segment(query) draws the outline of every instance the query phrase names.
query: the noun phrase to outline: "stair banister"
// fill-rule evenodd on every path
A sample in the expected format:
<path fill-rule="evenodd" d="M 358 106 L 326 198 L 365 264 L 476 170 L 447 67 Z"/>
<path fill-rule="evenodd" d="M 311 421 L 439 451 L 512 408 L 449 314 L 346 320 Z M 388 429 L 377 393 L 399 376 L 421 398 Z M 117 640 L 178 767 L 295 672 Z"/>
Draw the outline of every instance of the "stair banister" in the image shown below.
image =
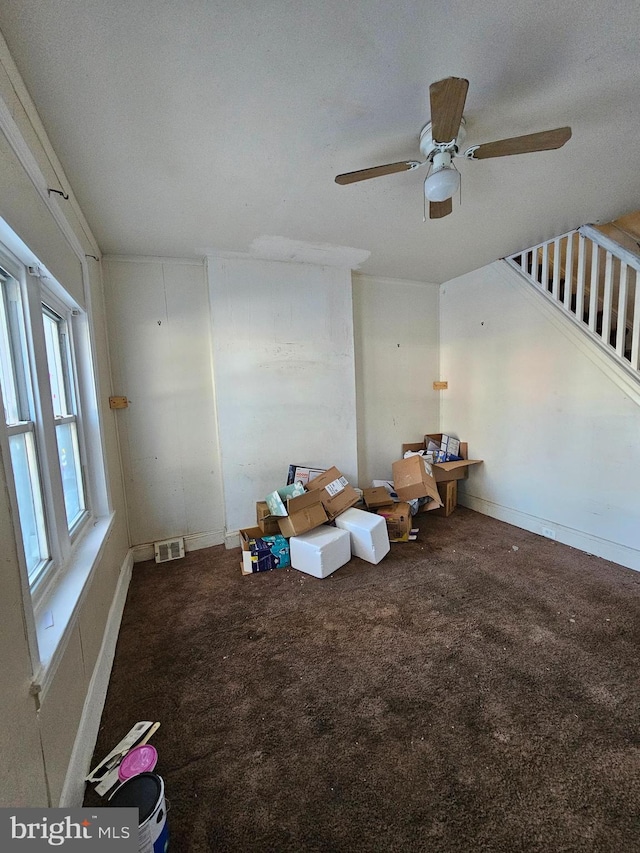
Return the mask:
<path fill-rule="evenodd" d="M 589 224 L 505 258 L 506 262 L 520 273 L 546 298 L 582 329 L 593 340 L 638 381 L 640 370 L 640 242 L 637 253 L 633 251 L 635 239 L 628 238 L 625 246 L 617 242 L 597 226 Z"/>

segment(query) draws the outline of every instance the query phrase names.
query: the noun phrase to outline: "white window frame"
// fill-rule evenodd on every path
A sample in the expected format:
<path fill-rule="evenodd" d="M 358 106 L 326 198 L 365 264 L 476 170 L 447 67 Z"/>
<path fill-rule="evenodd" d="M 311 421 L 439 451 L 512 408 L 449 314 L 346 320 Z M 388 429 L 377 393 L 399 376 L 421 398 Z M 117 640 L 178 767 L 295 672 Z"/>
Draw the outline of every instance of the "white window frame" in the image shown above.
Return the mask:
<path fill-rule="evenodd" d="M 75 344 L 74 319 L 79 316 L 80 312 L 59 300 L 46 286 L 41 285 L 42 313 L 53 313 L 63 325 L 68 338 L 67 346 L 71 360 L 67 370 L 63 370 L 63 381 L 65 394 L 70 392 L 71 399 L 70 404 L 65 403 L 65 414 L 61 416 L 54 415 L 54 428 L 66 424 L 75 424 L 77 433 L 82 500 L 85 505 L 78 518 L 76 518 L 71 527 L 67 524 L 69 535 L 72 543 L 86 524 L 90 511 L 87 498 L 87 478 L 90 474 L 86 463 L 85 440 L 77 369 L 78 354 Z M 65 387 L 68 381 L 70 387 Z"/>
<path fill-rule="evenodd" d="M 45 514 L 50 559 L 31 584 L 28 576 L 9 449 L 9 430 L 1 409 L 0 440 L 13 512 L 16 545 L 20 565 L 27 626 L 34 674 L 33 693 L 44 693 L 50 683 L 67 643 L 94 568 L 98 563 L 113 522 L 114 514 L 110 506 L 97 395 L 98 376 L 91 343 L 90 315 L 73 299 L 4 222 L 0 219 L 0 265 L 18 282 L 21 292 L 31 378 L 34 425 Z M 73 420 L 76 424 L 84 493 L 85 510 L 70 530 L 67 521 L 54 418 L 43 324 L 43 304 L 60 317 L 65 324 L 69 336 L 74 402 Z"/>
<path fill-rule="evenodd" d="M 0 388 L 4 408 L 14 412 L 9 424 L 3 419 L 9 446 L 13 437 L 23 435 L 31 440 L 29 457 L 36 457 L 29 466 L 29 478 L 38 503 L 37 520 L 39 550 L 47 551 L 33 571 L 33 579 L 27 571 L 29 587 L 34 587 L 45 572 L 51 561 L 47 517 L 47 504 L 40 460 L 39 446 L 41 442 L 32 372 L 33 363 L 25 309 L 26 293 L 26 269 L 4 247 L 0 247 L 0 265 L 12 281 L 12 286 L 19 294 L 18 323 L 12 323 L 3 298 L 2 312 L 5 322 L 0 330 L 1 344 L 6 344 L 9 354 L 2 356 L 3 372 L 12 376 L 8 384 L 13 387 Z M 6 465 L 8 478 L 12 480 L 16 490 L 11 453 L 9 448 Z M 21 538 L 19 508 L 13 515 Z M 32 468 L 36 470 L 37 484 L 31 478 Z M 17 372 L 12 369 L 17 361 Z M 0 283 L 0 287 L 4 290 L 4 283 Z M 15 381 L 19 374 L 20 381 Z"/>

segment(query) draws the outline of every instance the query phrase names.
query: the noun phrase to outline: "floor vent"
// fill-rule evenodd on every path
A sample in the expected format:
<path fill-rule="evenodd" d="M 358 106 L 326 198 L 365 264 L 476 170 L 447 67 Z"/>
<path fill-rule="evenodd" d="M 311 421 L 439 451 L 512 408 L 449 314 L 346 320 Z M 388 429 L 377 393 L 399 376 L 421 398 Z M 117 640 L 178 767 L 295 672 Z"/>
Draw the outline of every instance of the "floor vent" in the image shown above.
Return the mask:
<path fill-rule="evenodd" d="M 177 538 L 175 539 L 170 539 L 154 543 L 155 557 L 156 563 L 163 563 L 172 560 L 184 557 L 185 553 L 184 546 L 184 538 Z"/>

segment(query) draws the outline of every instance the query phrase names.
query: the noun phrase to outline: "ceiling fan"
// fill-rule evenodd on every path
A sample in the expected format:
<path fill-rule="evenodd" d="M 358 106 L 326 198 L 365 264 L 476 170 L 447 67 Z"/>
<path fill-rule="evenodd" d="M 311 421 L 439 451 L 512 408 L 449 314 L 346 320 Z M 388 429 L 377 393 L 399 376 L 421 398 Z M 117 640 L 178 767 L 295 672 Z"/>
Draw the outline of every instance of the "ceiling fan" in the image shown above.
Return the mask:
<path fill-rule="evenodd" d="M 413 170 L 428 164 L 429 170 L 424 185 L 425 196 L 429 203 L 429 217 L 433 219 L 444 217 L 452 212 L 452 197 L 460 186 L 460 174 L 453 163 L 455 157 L 476 160 L 555 149 L 563 146 L 571 138 L 571 127 L 563 127 L 500 140 L 470 147 L 461 153 L 461 147 L 466 135 L 463 114 L 469 82 L 465 78 L 449 77 L 433 83 L 429 86 L 431 113 L 431 121 L 421 130 L 419 145 L 424 161 L 408 160 L 341 174 L 335 177 L 336 183 L 342 185 L 405 171 Z"/>

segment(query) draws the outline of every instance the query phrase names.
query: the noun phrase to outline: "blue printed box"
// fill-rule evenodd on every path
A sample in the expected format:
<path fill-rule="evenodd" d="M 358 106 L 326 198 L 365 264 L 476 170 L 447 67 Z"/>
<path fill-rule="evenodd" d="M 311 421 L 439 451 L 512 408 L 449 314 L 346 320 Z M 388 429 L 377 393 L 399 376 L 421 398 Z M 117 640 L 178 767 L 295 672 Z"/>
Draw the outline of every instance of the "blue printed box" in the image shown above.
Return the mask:
<path fill-rule="evenodd" d="M 264 535 L 259 527 L 258 527 L 240 530 L 240 544 L 242 551 L 242 558 L 241 567 L 243 574 L 251 574 L 291 566 L 289 544 L 286 538 L 280 534 L 274 535 Z"/>

